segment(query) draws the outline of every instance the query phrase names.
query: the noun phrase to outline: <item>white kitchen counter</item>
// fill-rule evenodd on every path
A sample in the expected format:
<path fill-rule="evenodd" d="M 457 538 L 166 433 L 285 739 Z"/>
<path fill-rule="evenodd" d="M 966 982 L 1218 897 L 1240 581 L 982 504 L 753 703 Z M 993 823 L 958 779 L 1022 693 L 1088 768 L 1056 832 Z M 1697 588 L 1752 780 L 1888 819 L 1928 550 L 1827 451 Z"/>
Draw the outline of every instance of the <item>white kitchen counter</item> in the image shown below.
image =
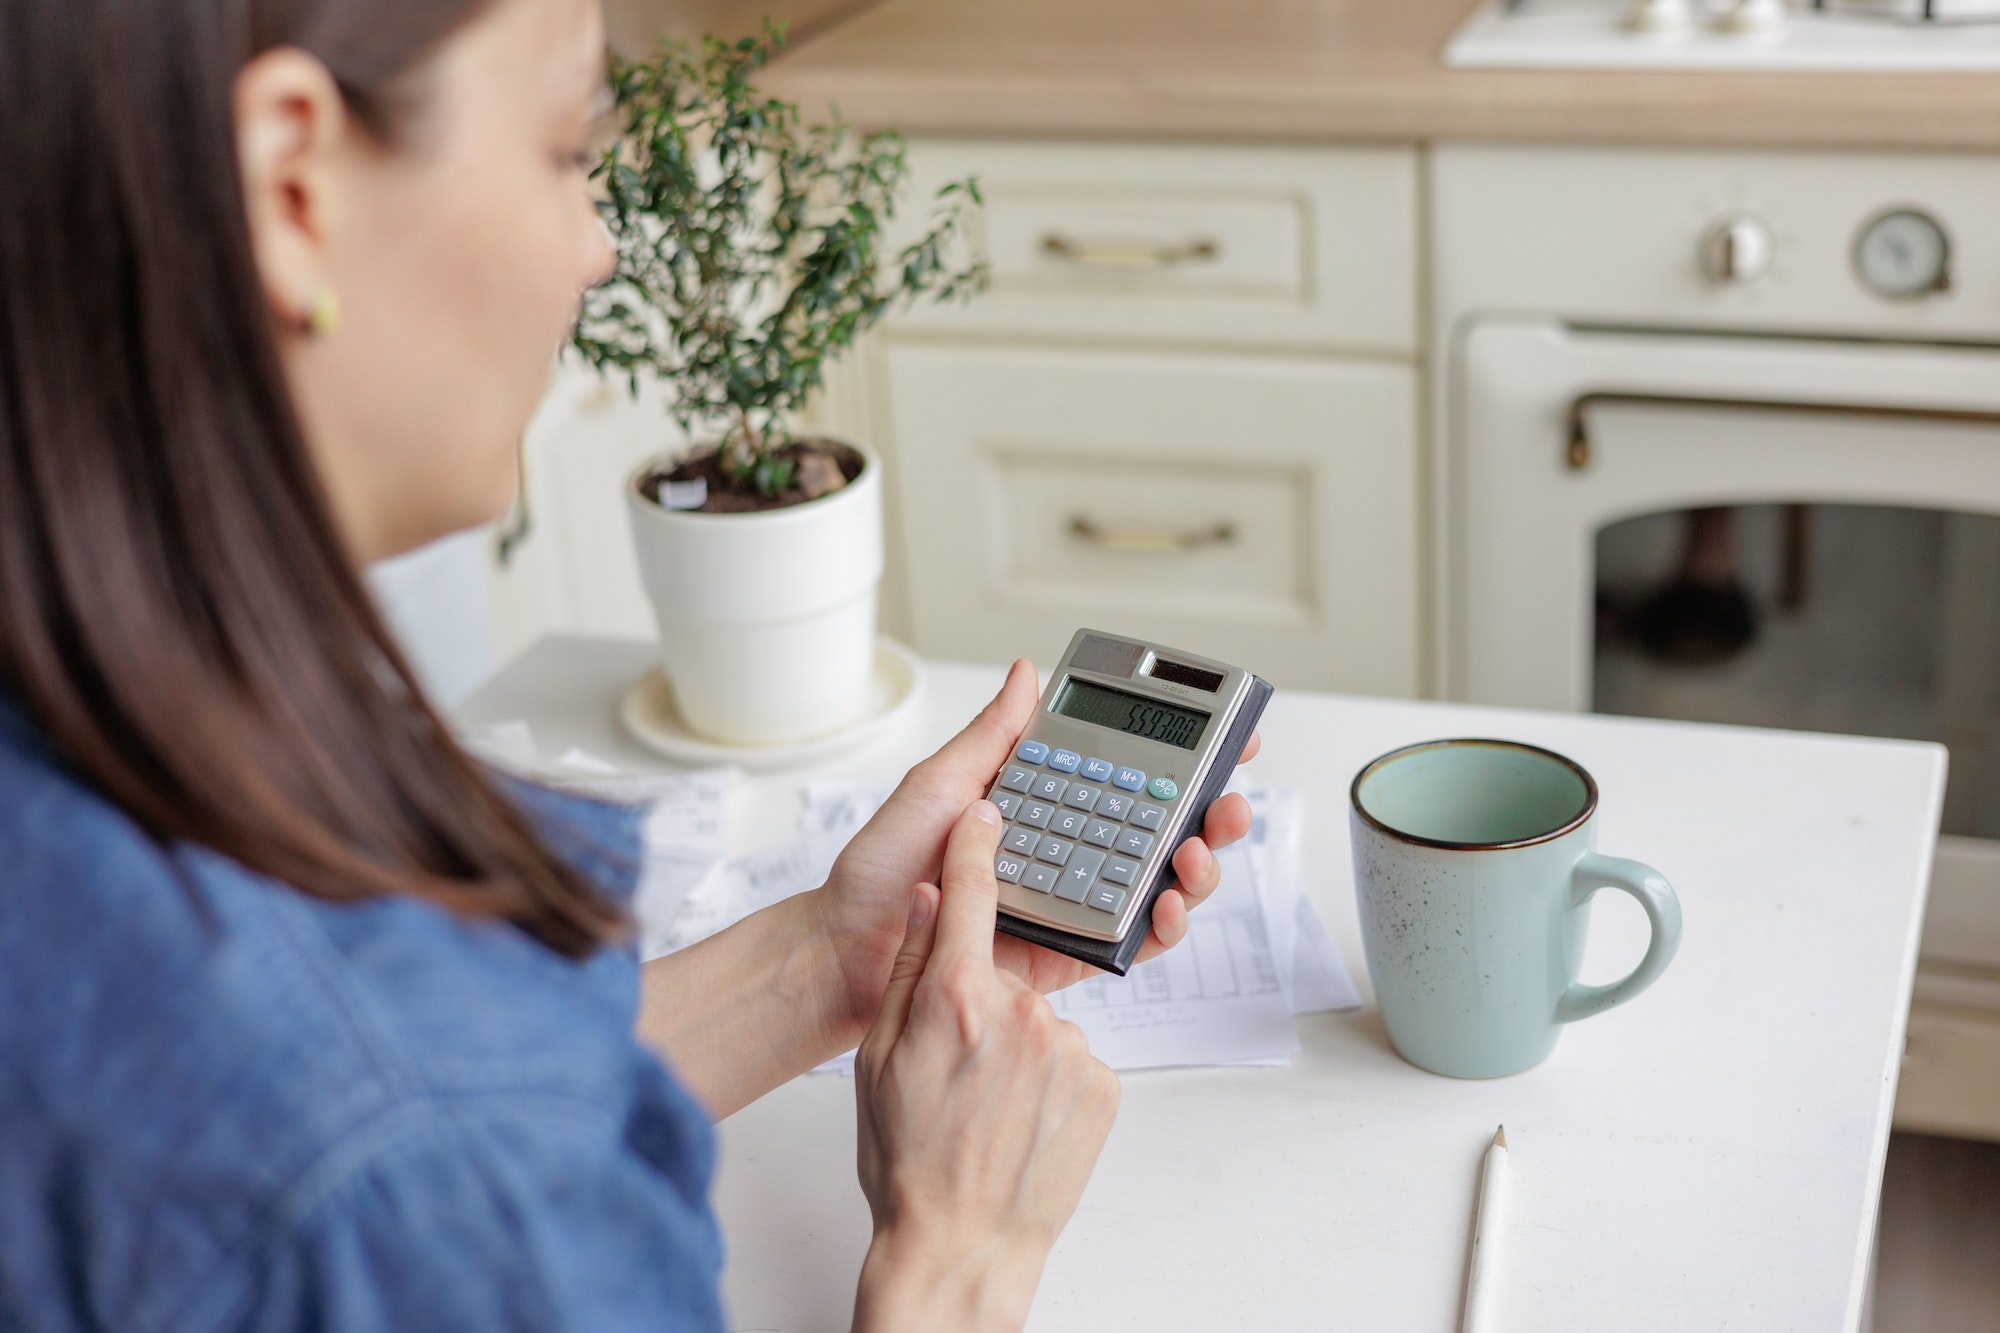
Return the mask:
<path fill-rule="evenodd" d="M 1267 713 L 1256 779 L 1306 794 L 1306 885 L 1367 994 L 1348 857 L 1345 788 L 1365 760 L 1404 743 L 1454 734 L 1519 738 L 1572 755 L 1599 779 L 1601 850 L 1653 863 L 1675 883 L 1686 914 L 1684 945 L 1662 981 L 1629 1005 L 1574 1027 L 1544 1066 L 1508 1079 L 1465 1083 L 1422 1073 L 1393 1055 L 1373 1009 L 1299 1019 L 1304 1050 L 1290 1069 L 1203 1069 L 1127 1074 L 1120 1121 L 1079 1211 L 1049 1263 L 1031 1328 L 1454 1330 L 1481 1149 L 1504 1121 L 1514 1161 L 1497 1308 L 1506 1330 L 1855 1329 L 1858 1323 L 1945 768 L 1942 748 L 1909 743 L 1280 692 Z M 806 1076 L 724 1122 L 717 1202 L 730 1245 L 726 1295 L 736 1329 L 845 1329 L 869 1219 L 855 1179 L 852 1085 L 837 1076 Z M 459 710 L 466 723 L 528 718 L 545 753 L 578 744 L 635 770 L 665 768 L 618 732 L 616 697 L 651 661 L 646 644 L 569 638 L 543 640 Z M 795 829 L 802 777 L 893 775 L 951 733 L 998 687 L 998 668 L 936 665 L 919 718 L 871 753 L 741 785 L 730 810 L 733 852 L 773 844 Z M 1644 917 L 1619 894 L 1599 897 L 1584 978 L 1620 976 L 1644 948 Z"/>

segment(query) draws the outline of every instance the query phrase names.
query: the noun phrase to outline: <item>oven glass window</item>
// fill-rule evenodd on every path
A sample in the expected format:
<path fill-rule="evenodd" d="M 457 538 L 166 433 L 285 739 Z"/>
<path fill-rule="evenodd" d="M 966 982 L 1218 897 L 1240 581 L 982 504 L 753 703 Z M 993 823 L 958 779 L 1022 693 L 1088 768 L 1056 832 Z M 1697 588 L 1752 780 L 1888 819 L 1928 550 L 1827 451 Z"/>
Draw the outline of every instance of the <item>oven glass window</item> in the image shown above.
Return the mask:
<path fill-rule="evenodd" d="M 2000 839 L 2000 517 L 1884 506 L 1757 505 L 1659 512 L 1605 527 L 1596 535 L 1593 705 L 1599 712 L 1938 741 L 1952 751 L 1943 832 Z"/>

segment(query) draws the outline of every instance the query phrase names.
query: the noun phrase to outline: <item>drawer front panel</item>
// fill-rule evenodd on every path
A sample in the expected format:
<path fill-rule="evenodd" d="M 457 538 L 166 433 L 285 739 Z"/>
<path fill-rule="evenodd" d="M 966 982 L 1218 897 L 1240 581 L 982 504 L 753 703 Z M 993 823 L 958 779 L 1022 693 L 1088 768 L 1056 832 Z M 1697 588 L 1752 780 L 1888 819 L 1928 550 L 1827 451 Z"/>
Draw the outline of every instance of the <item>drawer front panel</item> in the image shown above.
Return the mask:
<path fill-rule="evenodd" d="M 1313 299 L 1305 233 L 1311 206 L 1303 196 L 1278 193 L 1252 198 L 1206 198 L 1197 194 L 1078 186 L 1069 190 L 997 189 L 978 230 L 992 269 L 992 291 L 1008 297 L 1061 301 L 1088 298 L 1105 301 L 1166 298 L 1190 302 L 1255 303 L 1304 307 Z"/>
<path fill-rule="evenodd" d="M 962 307 L 919 306 L 896 319 L 895 328 L 1246 346 L 1288 346 L 1409 353 L 1416 347 L 1416 163 L 1414 149 L 1277 149 L 924 140 L 912 146 L 913 199 L 927 199 L 946 181 L 976 175 L 986 202 L 972 242 L 993 268 L 991 289 Z M 906 226 L 923 216 L 911 208 Z"/>
<path fill-rule="evenodd" d="M 994 661 L 1025 654 L 1052 663 L 1079 624 L 1155 639 L 1245 666 L 1281 684 L 1409 696 L 1418 690 L 1419 593 L 1414 371 L 1405 366 L 1302 359 L 895 344 L 885 351 L 899 554 L 907 575 L 913 642 L 928 656 Z"/>
<path fill-rule="evenodd" d="M 1308 545 L 1310 470 L 1229 463 L 1154 462 L 1135 469 L 1132 455 L 1084 444 L 1065 454 L 997 447 L 980 459 L 995 594 L 1020 606 L 1074 604 L 1080 610 L 1110 602 L 1129 608 L 1304 626 L 1313 606 Z"/>

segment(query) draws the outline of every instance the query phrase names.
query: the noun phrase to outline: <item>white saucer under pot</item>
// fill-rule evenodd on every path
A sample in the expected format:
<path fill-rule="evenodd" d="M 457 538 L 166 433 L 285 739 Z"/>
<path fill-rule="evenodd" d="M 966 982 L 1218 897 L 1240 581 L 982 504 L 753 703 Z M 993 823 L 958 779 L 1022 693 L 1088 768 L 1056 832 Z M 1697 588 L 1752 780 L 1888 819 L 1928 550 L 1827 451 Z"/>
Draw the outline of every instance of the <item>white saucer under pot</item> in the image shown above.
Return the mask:
<path fill-rule="evenodd" d="M 865 460 L 860 474 L 837 492 L 801 504 L 753 513 L 708 513 L 666 510 L 642 492 L 640 482 L 670 459 L 652 459 L 630 476 L 625 493 L 642 582 L 659 620 L 662 668 L 672 685 L 678 720 L 690 734 L 727 746 L 782 745 L 844 731 L 867 717 L 876 658 L 877 589 L 884 570 L 880 462 L 874 452 L 853 445 Z"/>
<path fill-rule="evenodd" d="M 908 647 L 884 636 L 876 641 L 867 704 L 861 719 L 828 734 L 770 745 L 733 745 L 709 740 L 691 732 L 681 719 L 672 686 L 659 668 L 649 672 L 627 691 L 620 704 L 620 717 L 629 732 L 644 745 L 671 761 L 694 766 L 733 764 L 756 771 L 804 766 L 856 750 L 892 734 L 915 711 L 923 695 L 927 674 L 921 659 Z"/>

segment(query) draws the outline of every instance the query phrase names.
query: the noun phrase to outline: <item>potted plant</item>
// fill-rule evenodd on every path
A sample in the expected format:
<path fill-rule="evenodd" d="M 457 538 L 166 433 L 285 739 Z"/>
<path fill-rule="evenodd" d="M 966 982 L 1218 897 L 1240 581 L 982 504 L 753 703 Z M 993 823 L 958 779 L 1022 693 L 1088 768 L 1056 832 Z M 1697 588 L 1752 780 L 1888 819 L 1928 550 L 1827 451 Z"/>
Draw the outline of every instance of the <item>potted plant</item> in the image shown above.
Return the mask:
<path fill-rule="evenodd" d="M 880 460 L 862 444 L 793 436 L 790 423 L 822 380 L 824 368 L 899 301 L 960 299 L 985 285 L 985 265 L 949 259 L 980 199 L 973 180 L 943 186 L 922 234 L 895 249 L 885 234 L 907 171 L 904 141 L 893 131 L 854 136 L 841 122 L 805 127 L 795 106 L 757 95 L 750 80 L 782 45 L 781 31 L 768 25 L 761 36 L 728 43 L 709 37 L 698 47 L 664 41 L 648 61 L 612 63 L 611 83 L 620 132 L 594 170 L 618 260 L 614 277 L 587 295 L 573 344 L 599 372 L 623 375 L 636 395 L 647 376 L 671 385 L 670 414 L 698 445 L 650 460 L 629 479 L 626 497 L 643 583 L 660 622 L 663 666 L 684 725 L 709 738 L 740 744 L 776 744 L 841 730 L 865 713 L 875 657 L 876 592 L 883 566 Z"/>

